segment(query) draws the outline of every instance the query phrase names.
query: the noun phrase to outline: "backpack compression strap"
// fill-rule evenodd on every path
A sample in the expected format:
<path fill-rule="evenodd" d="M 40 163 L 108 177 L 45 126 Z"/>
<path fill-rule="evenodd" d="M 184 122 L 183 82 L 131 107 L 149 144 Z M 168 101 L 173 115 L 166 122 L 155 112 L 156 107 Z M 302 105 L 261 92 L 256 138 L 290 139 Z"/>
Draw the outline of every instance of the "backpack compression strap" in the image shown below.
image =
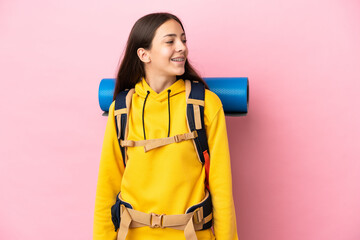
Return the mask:
<path fill-rule="evenodd" d="M 130 109 L 132 96 L 134 92 L 134 88 L 129 90 L 121 91 L 116 97 L 115 104 L 114 117 L 115 115 L 116 126 L 117 136 L 122 156 L 123 160 L 124 166 L 126 166 L 127 160 L 126 148 L 121 146 L 120 141 L 125 140 L 127 139 L 128 131 L 128 116 Z"/>
<path fill-rule="evenodd" d="M 194 145 L 197 152 L 198 157 L 201 163 L 205 165 L 206 179 L 206 186 L 209 190 L 209 179 L 208 181 L 210 162 L 210 156 L 205 127 L 204 120 L 204 107 L 205 91 L 205 87 L 203 83 L 197 81 L 193 81 L 185 80 L 186 96 L 187 108 L 186 112 L 189 131 L 197 131 L 198 137 L 193 140 Z"/>

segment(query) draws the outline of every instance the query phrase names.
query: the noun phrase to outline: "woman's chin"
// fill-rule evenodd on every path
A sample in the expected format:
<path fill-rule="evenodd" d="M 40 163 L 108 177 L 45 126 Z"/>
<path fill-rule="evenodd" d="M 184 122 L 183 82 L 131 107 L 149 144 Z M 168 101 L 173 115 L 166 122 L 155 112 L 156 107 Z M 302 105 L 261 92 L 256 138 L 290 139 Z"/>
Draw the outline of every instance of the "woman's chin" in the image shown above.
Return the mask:
<path fill-rule="evenodd" d="M 185 73 L 185 69 L 180 70 L 176 71 L 176 75 L 183 75 Z"/>

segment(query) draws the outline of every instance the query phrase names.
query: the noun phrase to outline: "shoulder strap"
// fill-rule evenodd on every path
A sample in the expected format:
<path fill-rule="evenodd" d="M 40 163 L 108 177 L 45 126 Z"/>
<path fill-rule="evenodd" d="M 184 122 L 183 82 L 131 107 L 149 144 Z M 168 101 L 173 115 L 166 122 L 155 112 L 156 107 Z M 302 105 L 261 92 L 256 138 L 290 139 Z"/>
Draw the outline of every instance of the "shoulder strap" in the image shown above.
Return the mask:
<path fill-rule="evenodd" d="M 121 140 L 125 140 L 127 139 L 128 131 L 128 116 L 130 109 L 132 96 L 134 92 L 134 89 L 129 89 L 131 90 L 126 90 L 122 91 L 116 96 L 115 103 L 115 107 L 114 114 L 116 125 L 117 136 L 121 152 L 123 160 L 124 165 L 125 167 L 127 162 L 126 147 L 122 147 L 120 143 Z"/>
<path fill-rule="evenodd" d="M 192 139 L 200 162 L 205 165 L 206 177 L 206 185 L 209 190 L 208 180 L 210 163 L 210 156 L 207 138 L 204 121 L 204 107 L 205 91 L 205 87 L 203 83 L 196 81 L 185 80 L 187 109 L 186 112 L 189 131 L 197 131 L 198 138 Z"/>

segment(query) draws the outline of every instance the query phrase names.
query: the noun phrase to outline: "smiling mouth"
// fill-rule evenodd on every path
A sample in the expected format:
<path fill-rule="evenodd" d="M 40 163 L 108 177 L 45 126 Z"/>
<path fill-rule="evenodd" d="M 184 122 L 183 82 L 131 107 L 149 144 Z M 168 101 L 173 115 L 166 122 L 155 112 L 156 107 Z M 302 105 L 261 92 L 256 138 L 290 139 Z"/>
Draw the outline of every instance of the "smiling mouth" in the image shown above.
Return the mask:
<path fill-rule="evenodd" d="M 185 60 L 185 58 L 181 57 L 179 58 L 175 58 L 171 59 L 171 61 L 176 62 L 184 62 Z"/>

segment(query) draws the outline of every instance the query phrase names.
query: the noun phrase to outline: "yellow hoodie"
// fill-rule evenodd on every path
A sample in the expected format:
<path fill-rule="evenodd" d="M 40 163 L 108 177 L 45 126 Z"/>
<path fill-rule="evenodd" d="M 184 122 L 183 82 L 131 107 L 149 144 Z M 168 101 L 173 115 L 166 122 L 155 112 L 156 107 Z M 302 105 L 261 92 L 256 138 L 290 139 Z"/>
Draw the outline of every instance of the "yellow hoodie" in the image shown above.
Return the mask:
<path fill-rule="evenodd" d="M 125 169 L 124 167 L 117 137 L 114 115 L 114 101 L 110 106 L 103 144 L 98 177 L 95 206 L 93 240 L 115 240 L 117 236 L 111 218 L 111 206 L 115 203 L 117 194 L 121 191 L 122 198 L 132 205 L 134 209 L 147 213 L 153 213 L 170 215 L 175 214 L 184 214 L 187 208 L 200 202 L 205 196 L 205 168 L 198 159 L 192 140 L 174 143 L 145 152 L 143 147 L 127 147 L 128 162 Z M 221 102 L 217 95 L 206 89 L 205 94 L 204 121 L 209 144 L 210 160 L 209 184 L 213 207 L 213 218 L 215 237 L 211 229 L 196 231 L 198 240 L 208 240 L 212 239 L 223 240 L 238 240 L 232 190 L 231 168 L 225 118 Z M 170 89 L 170 136 L 189 132 L 186 117 L 186 107 L 185 84 L 184 80 L 180 79 L 159 94 L 153 91 L 143 78 L 135 87 L 135 92 L 132 97 L 131 110 L 129 116 L 129 127 L 128 140 L 144 140 L 144 133 L 142 119 L 142 114 L 145 97 L 148 90 L 150 92 L 146 101 L 144 113 L 144 126 L 147 139 L 163 138 L 167 137 L 169 124 L 168 89 Z M 162 239 L 185 240 L 184 231 L 168 228 L 159 228 L 141 227 L 139 228 L 130 228 L 126 240 L 157 240 Z"/>

